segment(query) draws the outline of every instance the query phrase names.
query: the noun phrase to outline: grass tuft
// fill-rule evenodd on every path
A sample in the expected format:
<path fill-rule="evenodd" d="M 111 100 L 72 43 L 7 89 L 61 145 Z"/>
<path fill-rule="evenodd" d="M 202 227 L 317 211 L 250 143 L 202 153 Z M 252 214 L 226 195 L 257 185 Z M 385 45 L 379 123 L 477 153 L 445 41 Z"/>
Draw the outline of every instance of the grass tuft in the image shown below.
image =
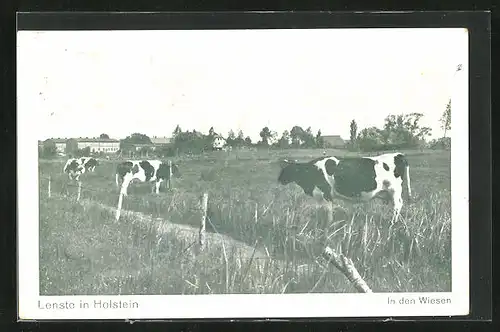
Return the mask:
<path fill-rule="evenodd" d="M 355 292 L 354 288 L 341 273 L 321 263 L 320 254 L 327 245 L 351 259 L 373 292 L 451 291 L 451 209 L 449 152 L 429 152 L 408 155 L 411 167 L 412 187 L 417 199 L 404 205 L 400 221 L 390 228 L 388 207 L 378 202 L 361 205 L 352 205 L 340 201 L 331 218 L 295 185 L 279 186 L 276 179 L 279 171 L 277 160 L 283 157 L 304 160 L 321 155 L 323 151 L 305 151 L 267 152 L 241 151 L 231 154 L 198 156 L 182 161 L 182 177 L 172 181 L 173 189 L 161 188 L 160 195 L 152 194 L 150 184 L 133 183 L 123 203 L 124 212 L 118 224 L 114 220 L 114 211 L 118 198 L 118 190 L 114 182 L 114 162 L 103 161 L 93 174 L 84 174 L 80 203 L 76 201 L 77 189 L 61 172 L 63 161 L 40 161 L 40 293 L 44 295 L 141 294 L 299 293 L 318 292 Z M 199 200 L 202 192 L 209 192 L 208 228 L 209 236 L 206 249 L 202 252 L 196 250 L 197 233 L 200 221 Z M 51 198 L 47 193 L 49 175 L 51 179 Z"/>

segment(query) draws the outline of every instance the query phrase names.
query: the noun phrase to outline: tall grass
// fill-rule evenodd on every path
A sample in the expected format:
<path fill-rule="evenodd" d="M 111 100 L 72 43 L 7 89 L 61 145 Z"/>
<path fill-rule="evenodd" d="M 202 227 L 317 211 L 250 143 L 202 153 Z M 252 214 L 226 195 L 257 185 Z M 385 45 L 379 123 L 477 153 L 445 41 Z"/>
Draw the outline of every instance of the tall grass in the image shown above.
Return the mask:
<path fill-rule="evenodd" d="M 137 223 L 134 216 L 125 216 L 116 224 L 110 208 L 116 206 L 118 193 L 114 180 L 114 163 L 105 163 L 96 169 L 96 174 L 83 175 L 82 202 L 75 202 L 76 190 L 61 173 L 62 163 L 40 161 L 40 234 L 41 294 L 158 294 L 328 292 L 354 292 L 353 288 L 341 274 L 320 264 L 319 254 L 326 244 L 351 258 L 363 278 L 375 292 L 451 291 L 451 212 L 449 152 L 410 155 L 412 186 L 417 198 L 413 203 L 405 205 L 399 222 L 390 228 L 388 207 L 375 202 L 364 205 L 349 205 L 340 201 L 332 222 L 328 221 L 326 211 L 319 208 L 296 185 L 280 186 L 276 180 L 279 169 L 276 161 L 284 156 L 302 159 L 319 156 L 320 151 L 288 151 L 284 152 L 209 155 L 180 161 L 182 178 L 173 180 L 174 189 L 155 196 L 147 184 L 132 184 L 123 205 L 124 209 L 140 212 L 152 220 L 159 218 L 169 223 L 198 227 L 200 218 L 198 207 L 199 197 L 204 191 L 209 193 L 209 220 L 207 230 L 214 233 L 212 244 L 204 253 L 195 254 L 190 246 L 195 239 L 173 230 L 159 232 L 157 227 L 146 227 L 147 223 Z M 47 198 L 47 179 L 51 174 L 53 198 Z M 60 254 L 68 250 L 81 258 L 70 258 Z"/>

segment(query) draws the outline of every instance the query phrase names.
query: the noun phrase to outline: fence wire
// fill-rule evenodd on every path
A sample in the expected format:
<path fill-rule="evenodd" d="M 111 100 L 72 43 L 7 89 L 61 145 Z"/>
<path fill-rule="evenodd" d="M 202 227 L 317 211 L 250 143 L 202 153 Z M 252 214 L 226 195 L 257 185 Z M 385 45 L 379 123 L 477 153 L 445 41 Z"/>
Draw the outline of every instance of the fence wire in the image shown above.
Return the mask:
<path fill-rule="evenodd" d="M 51 176 L 39 175 L 39 179 L 50 181 L 50 183 L 61 184 L 61 188 L 66 189 L 66 194 L 68 187 L 76 188 L 80 187 L 82 191 L 102 194 L 103 193 L 110 193 L 110 190 L 97 189 L 86 185 L 83 185 L 82 180 L 78 181 L 68 179 L 64 180 L 62 175 Z M 253 256 L 249 258 L 239 257 L 240 261 L 250 260 L 248 261 L 259 260 L 283 260 L 283 257 L 278 257 L 269 253 L 267 247 L 264 246 L 266 256 L 256 256 L 254 255 L 258 250 L 259 240 L 258 238 L 253 246 L 249 244 L 245 243 L 246 246 L 253 249 Z M 220 233 L 217 226 L 213 223 L 209 213 L 207 216 L 206 220 L 213 230 L 213 233 L 220 237 L 221 242 L 225 244 L 225 237 L 230 237 L 232 236 Z M 167 260 L 172 261 L 182 258 L 198 241 L 198 238 L 184 248 L 179 255 Z M 288 230 L 292 230 L 294 234 L 289 236 L 292 238 L 297 236 L 296 232 L 299 226 L 293 225 L 282 225 L 288 237 Z M 318 259 L 321 255 L 313 255 L 304 244 L 303 246 L 310 261 L 318 263 Z M 126 198 L 127 201 L 134 201 L 137 203 L 143 203 L 145 198 L 132 195 L 128 195 Z M 193 227 L 193 233 L 197 230 L 192 224 L 178 223 L 174 223 L 167 220 L 163 217 L 159 216 L 161 220 L 174 225 Z M 276 230 L 275 226 L 261 223 L 257 227 L 270 229 L 271 230 Z M 92 177 L 104 180 L 109 181 L 109 177 L 96 174 L 92 174 Z M 130 210 L 125 210 L 125 212 L 139 213 L 142 214 L 147 215 L 145 212 Z M 99 203 L 115 210 L 115 214 L 117 208 L 103 203 Z M 118 187 L 115 195 L 120 195 Z M 304 242 L 297 238 L 296 238 L 299 244 Z M 95 200 L 87 198 L 86 201 L 93 201 Z M 210 206 L 209 210 L 211 210 L 215 207 Z M 287 237 L 285 244 L 290 240 Z M 154 216 L 151 216 L 151 220 L 153 220 Z M 49 190 L 54 191 L 53 187 Z M 249 223 L 255 223 L 249 220 Z M 52 191 L 50 195 L 54 195 Z M 325 267 L 320 264 L 320 266 Z"/>

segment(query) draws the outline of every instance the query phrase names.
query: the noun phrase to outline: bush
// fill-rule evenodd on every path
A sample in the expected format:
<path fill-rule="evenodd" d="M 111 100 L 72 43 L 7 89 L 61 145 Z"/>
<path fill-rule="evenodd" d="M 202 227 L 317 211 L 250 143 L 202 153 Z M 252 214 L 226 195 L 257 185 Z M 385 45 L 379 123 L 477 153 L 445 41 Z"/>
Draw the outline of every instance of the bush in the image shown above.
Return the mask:
<path fill-rule="evenodd" d="M 39 149 L 39 157 L 44 158 L 52 158 L 56 156 L 57 154 L 57 150 L 56 146 L 54 142 L 50 140 L 46 140 L 48 141 L 43 142 L 43 146 L 40 148 Z"/>
<path fill-rule="evenodd" d="M 451 148 L 451 138 L 448 137 L 445 137 L 441 138 L 432 140 L 429 144 L 429 148 L 436 150 L 450 150 Z"/>

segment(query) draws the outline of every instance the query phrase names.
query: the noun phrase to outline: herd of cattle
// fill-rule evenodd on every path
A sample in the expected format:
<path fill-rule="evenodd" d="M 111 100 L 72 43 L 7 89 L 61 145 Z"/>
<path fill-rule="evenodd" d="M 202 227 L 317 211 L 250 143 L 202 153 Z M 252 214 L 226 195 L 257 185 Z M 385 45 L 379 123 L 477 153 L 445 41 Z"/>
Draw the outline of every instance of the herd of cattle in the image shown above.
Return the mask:
<path fill-rule="evenodd" d="M 405 183 L 409 200 L 411 196 L 411 190 L 409 172 L 409 165 L 406 157 L 401 152 L 383 154 L 373 157 L 349 157 L 341 158 L 330 156 L 325 156 L 303 163 L 295 161 L 284 160 L 280 163 L 281 169 L 278 179 L 279 184 L 285 185 L 295 183 L 302 188 L 306 195 L 319 197 L 325 202 L 333 203 L 334 198 L 352 202 L 367 202 L 376 198 L 381 199 L 386 203 L 392 203 L 393 211 L 392 224 L 398 219 L 403 203 L 402 195 Z M 128 160 L 119 163 L 116 167 L 115 174 L 116 184 L 122 195 L 127 196 L 127 190 L 130 183 L 134 180 L 142 182 L 154 182 L 153 191 L 158 194 L 161 183 L 170 179 L 174 176 L 180 177 L 178 165 L 158 160 L 146 160 L 138 161 Z M 97 159 L 89 157 L 71 158 L 66 162 L 63 171 L 69 176 L 70 180 L 80 180 L 80 176 L 86 172 L 94 172 L 99 163 Z"/>

